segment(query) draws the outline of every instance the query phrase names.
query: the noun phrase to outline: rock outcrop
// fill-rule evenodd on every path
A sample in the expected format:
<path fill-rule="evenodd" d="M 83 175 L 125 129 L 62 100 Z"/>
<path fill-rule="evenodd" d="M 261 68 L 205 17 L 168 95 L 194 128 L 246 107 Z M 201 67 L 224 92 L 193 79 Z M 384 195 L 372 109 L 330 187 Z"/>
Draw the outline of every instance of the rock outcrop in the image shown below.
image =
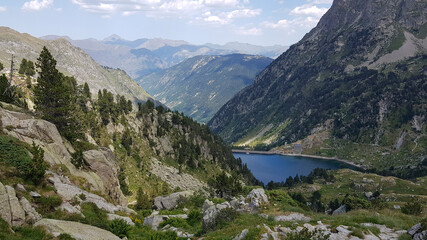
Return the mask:
<path fill-rule="evenodd" d="M 171 195 L 164 197 L 159 196 L 154 199 L 154 204 L 158 210 L 167 209 L 165 210 L 170 210 L 176 207 L 181 202 L 186 201 L 192 194 L 193 196 L 193 191 L 182 191 L 184 192 L 180 192 L 172 193 Z"/>
<path fill-rule="evenodd" d="M 122 240 L 112 233 L 108 231 L 92 226 L 76 222 L 58 220 L 50 219 L 43 219 L 34 224 L 35 226 L 39 226 L 43 227 L 50 233 L 55 236 L 58 236 L 63 233 L 68 234 L 72 237 L 79 240 Z"/>
<path fill-rule="evenodd" d="M 42 219 L 42 217 L 32 206 L 28 200 L 24 197 L 23 196 L 20 200 L 20 205 L 21 203 L 22 208 L 25 212 L 26 216 L 25 218 L 25 222 L 28 223 L 32 224 Z"/>
<path fill-rule="evenodd" d="M 215 226 L 217 219 L 217 218 L 221 211 L 228 208 L 230 209 L 232 208 L 230 204 L 227 202 L 225 202 L 223 203 L 211 206 L 204 211 L 202 221 L 203 229 L 211 229 Z"/>
<path fill-rule="evenodd" d="M 11 223 L 12 226 L 20 226 L 24 224 L 25 222 L 25 212 L 20 203 L 16 195 L 14 188 L 6 185 L 5 187 L 7 192 L 9 204 L 10 205 Z"/>
<path fill-rule="evenodd" d="M 0 181 L 0 217 L 10 225 L 11 225 L 12 221 L 11 220 L 11 211 L 9 203 L 9 198 L 5 187 Z"/>
<path fill-rule="evenodd" d="M 90 169 L 94 171 L 101 179 L 103 183 L 104 188 L 104 192 L 108 195 L 117 203 L 123 206 L 127 205 L 127 200 L 120 189 L 120 185 L 118 179 L 118 174 L 119 168 L 115 162 L 115 158 L 113 154 L 110 149 L 105 148 L 101 148 L 98 150 L 92 150 L 84 152 L 83 156 Z"/>
<path fill-rule="evenodd" d="M 115 205 L 107 201 L 103 198 L 95 194 L 83 190 L 71 183 L 67 177 L 59 176 L 57 173 L 49 172 L 52 176 L 47 179 L 54 185 L 56 190 L 57 194 L 67 201 L 71 201 L 77 196 L 82 194 L 86 196 L 84 202 L 91 202 L 95 204 L 99 208 L 107 211 L 113 213 L 117 211 L 121 211 L 125 212 L 129 214 L 137 214 L 134 210 L 119 205 Z"/>
<path fill-rule="evenodd" d="M 160 224 L 161 223 L 166 220 L 170 218 L 180 218 L 185 219 L 189 217 L 185 214 L 173 215 L 158 215 L 158 212 L 152 212 L 154 213 L 150 216 L 145 218 L 144 221 L 143 225 L 146 226 L 148 226 L 155 230 L 157 230 Z"/>
<path fill-rule="evenodd" d="M 101 192 L 108 195 L 120 205 L 126 205 L 127 201 L 120 189 L 117 178 L 117 167 L 114 163 L 114 156 L 108 149 L 92 150 L 85 153 L 85 160 L 89 163 L 91 171 L 85 171 L 77 169 L 71 162 L 71 155 L 68 151 L 61 136 L 58 131 L 55 125 L 44 120 L 36 119 L 32 116 L 28 114 L 14 111 L 10 111 L 0 107 L 0 115 L 3 128 L 5 133 L 29 144 L 35 143 L 43 148 L 44 152 L 44 159 L 52 166 L 61 164 L 66 166 L 72 175 L 86 179 L 89 185 L 91 190 Z"/>
<path fill-rule="evenodd" d="M 171 188 L 179 188 L 186 191 L 190 190 L 195 191 L 204 191 L 204 189 L 208 187 L 206 183 L 204 183 L 190 175 L 186 173 L 179 173 L 179 170 L 173 167 L 167 166 L 163 164 L 155 158 L 152 158 L 151 161 L 152 162 L 151 167 L 151 172 L 162 180 L 168 183 Z"/>
<path fill-rule="evenodd" d="M 245 198 L 250 199 L 249 207 L 251 211 L 255 211 L 259 210 L 259 209 L 262 204 L 266 204 L 269 202 L 264 190 L 265 189 L 259 188 L 255 189 L 254 189 L 248 194 L 249 195 Z"/>
<path fill-rule="evenodd" d="M 133 221 L 128 217 L 121 216 L 114 214 L 107 214 L 108 218 L 108 220 L 112 220 L 119 219 L 123 220 L 129 225 L 133 226 L 135 225 Z"/>

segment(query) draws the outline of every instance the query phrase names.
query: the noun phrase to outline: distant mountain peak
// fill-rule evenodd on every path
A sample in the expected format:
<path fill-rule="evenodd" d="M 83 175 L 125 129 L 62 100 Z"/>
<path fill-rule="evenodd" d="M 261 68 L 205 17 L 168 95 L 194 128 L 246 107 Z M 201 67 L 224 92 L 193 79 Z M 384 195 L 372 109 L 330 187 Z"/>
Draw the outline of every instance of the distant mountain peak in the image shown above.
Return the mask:
<path fill-rule="evenodd" d="M 108 37 L 102 40 L 105 42 L 109 42 L 122 41 L 127 41 L 127 40 L 123 38 L 116 34 L 113 34 Z"/>

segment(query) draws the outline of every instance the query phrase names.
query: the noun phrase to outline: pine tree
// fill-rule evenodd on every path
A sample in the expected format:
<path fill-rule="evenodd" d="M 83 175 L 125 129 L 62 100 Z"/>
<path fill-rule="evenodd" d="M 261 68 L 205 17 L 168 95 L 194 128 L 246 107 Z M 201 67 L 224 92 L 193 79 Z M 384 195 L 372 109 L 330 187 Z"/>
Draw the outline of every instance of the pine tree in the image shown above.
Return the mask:
<path fill-rule="evenodd" d="M 36 65 L 39 69 L 39 76 L 37 80 L 37 84 L 34 89 L 35 102 L 36 106 L 36 110 L 40 113 L 42 118 L 55 124 L 60 132 L 68 139 L 72 141 L 77 137 L 76 133 L 78 133 L 77 122 L 72 112 L 74 108 L 76 83 L 74 78 L 65 76 L 56 69 L 56 61 L 46 47 L 44 47 L 38 59 Z"/>
<path fill-rule="evenodd" d="M 152 208 L 152 204 L 149 199 L 147 195 L 147 194 L 144 193 L 141 187 L 139 187 L 136 198 L 137 202 L 136 206 L 136 209 L 142 210 L 146 209 L 150 209 Z"/>
<path fill-rule="evenodd" d="M 89 99 L 87 100 L 91 100 L 91 94 L 90 89 L 86 81 L 83 88 L 83 96 L 87 98 Z"/>

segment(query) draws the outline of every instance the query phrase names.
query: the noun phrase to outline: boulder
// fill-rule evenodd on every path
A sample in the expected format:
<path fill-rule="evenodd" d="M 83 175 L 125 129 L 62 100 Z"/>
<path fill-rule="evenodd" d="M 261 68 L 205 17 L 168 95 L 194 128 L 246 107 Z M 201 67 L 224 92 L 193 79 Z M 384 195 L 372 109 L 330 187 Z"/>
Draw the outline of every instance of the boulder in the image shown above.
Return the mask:
<path fill-rule="evenodd" d="M 413 236 L 413 240 L 426 240 L 427 238 L 427 230 L 425 231 L 423 231 L 419 233 L 417 233 Z"/>
<path fill-rule="evenodd" d="M 31 190 L 30 195 L 31 197 L 36 198 L 40 198 L 41 196 L 39 193 L 32 191 Z"/>
<path fill-rule="evenodd" d="M 185 214 L 175 215 L 156 215 L 152 214 L 151 216 L 145 218 L 144 221 L 143 225 L 146 226 L 148 226 L 155 230 L 157 230 L 160 224 L 161 223 L 166 220 L 170 218 L 180 218 L 185 219 L 189 217 Z"/>
<path fill-rule="evenodd" d="M 310 221 L 311 219 L 311 218 L 304 215 L 300 213 L 294 213 L 287 215 L 283 215 L 275 216 L 274 219 L 276 221 Z"/>
<path fill-rule="evenodd" d="M 408 230 L 408 235 L 409 233 L 412 237 L 413 236 L 422 229 L 422 225 L 423 224 L 419 223 L 413 226 Z"/>
<path fill-rule="evenodd" d="M 0 181 L 0 217 L 10 225 L 11 225 L 11 213 L 9 202 L 9 198 L 6 189 L 2 183 Z"/>
<path fill-rule="evenodd" d="M 25 222 L 25 212 L 22 207 L 16 195 L 14 188 L 6 185 L 5 187 L 8 195 L 9 205 L 10 205 L 11 221 L 11 225 L 14 226 L 20 226 L 24 224 Z"/>
<path fill-rule="evenodd" d="M 135 225 L 133 221 L 128 217 L 121 216 L 114 214 L 107 214 L 108 218 L 108 220 L 120 219 L 124 220 L 127 224 L 133 226 Z"/>
<path fill-rule="evenodd" d="M 209 208 L 212 206 L 216 205 L 211 201 L 207 199 L 206 199 L 203 204 L 202 208 L 202 212 L 204 212 Z"/>
<path fill-rule="evenodd" d="M 346 213 L 346 205 L 344 205 L 346 204 L 342 205 L 337 209 L 333 211 L 332 215 L 337 215 Z"/>
<path fill-rule="evenodd" d="M 23 196 L 20 200 L 20 203 L 26 215 L 25 221 L 32 224 L 42 219 L 42 216 L 33 208 L 28 200 L 24 197 Z"/>
<path fill-rule="evenodd" d="M 123 211 L 130 215 L 131 214 L 137 214 L 134 210 L 119 205 L 115 205 L 107 201 L 103 198 L 95 194 L 86 191 L 81 189 L 73 184 L 65 177 L 59 176 L 58 174 L 51 172 L 48 173 L 53 176 L 48 178 L 48 181 L 52 183 L 54 186 L 58 195 L 60 195 L 64 200 L 68 201 L 72 201 L 75 197 L 81 195 L 79 194 L 84 194 L 86 198 L 83 202 L 91 202 L 97 205 L 98 208 L 108 211 L 109 213 L 113 213 L 117 211 Z"/>
<path fill-rule="evenodd" d="M 58 220 L 50 219 L 43 219 L 39 221 L 33 226 L 40 226 L 44 227 L 47 231 L 56 237 L 63 233 L 69 234 L 72 237 L 79 240 L 121 240 L 121 239 L 109 231 L 105 230 L 92 226 L 76 222 Z"/>
<path fill-rule="evenodd" d="M 249 231 L 248 229 L 244 229 L 240 234 L 233 238 L 233 240 L 243 240 L 246 236 Z"/>
<path fill-rule="evenodd" d="M 159 196 L 154 199 L 154 205 L 160 210 L 164 209 L 169 210 L 174 209 L 180 202 L 185 200 L 191 196 L 192 194 L 193 196 L 193 191 L 182 191 L 184 192 L 180 192 L 172 193 L 171 195 L 164 197 Z"/>
<path fill-rule="evenodd" d="M 251 211 L 257 211 L 263 203 L 264 204 L 269 203 L 267 195 L 265 193 L 264 189 L 260 188 L 256 188 L 258 189 L 253 189 L 247 196 L 247 197 L 245 198 L 250 199 L 249 207 Z"/>
<path fill-rule="evenodd" d="M 59 209 L 66 212 L 73 214 L 78 214 L 82 215 L 81 211 L 72 205 L 68 202 L 64 202 L 56 209 Z"/>
<path fill-rule="evenodd" d="M 215 226 L 216 222 L 216 218 L 220 212 L 224 209 L 229 208 L 231 208 L 231 205 L 227 202 L 223 202 L 225 203 L 218 204 L 210 207 L 203 212 L 203 216 L 202 221 L 203 229 L 210 229 Z"/>
<path fill-rule="evenodd" d="M 17 184 L 16 187 L 16 189 L 17 191 L 26 192 L 26 188 L 21 184 Z"/>
<path fill-rule="evenodd" d="M 91 150 L 83 152 L 83 157 L 89 168 L 97 174 L 101 179 L 104 187 L 103 192 L 107 194 L 119 205 L 126 206 L 127 202 L 126 198 L 121 191 L 118 176 L 119 167 L 115 163 L 115 159 L 114 155 L 110 149 L 106 148 L 99 148 L 99 150 Z"/>

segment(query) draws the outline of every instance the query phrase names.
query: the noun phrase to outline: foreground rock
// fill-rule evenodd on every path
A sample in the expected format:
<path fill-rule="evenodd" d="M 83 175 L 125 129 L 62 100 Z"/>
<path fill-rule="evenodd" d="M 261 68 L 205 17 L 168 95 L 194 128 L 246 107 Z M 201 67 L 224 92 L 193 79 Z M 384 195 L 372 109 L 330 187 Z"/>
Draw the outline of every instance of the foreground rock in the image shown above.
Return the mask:
<path fill-rule="evenodd" d="M 76 222 L 58 220 L 50 219 L 43 219 L 39 221 L 33 226 L 40 226 L 44 227 L 47 231 L 56 237 L 63 233 L 69 234 L 72 237 L 79 240 L 120 240 L 120 238 L 108 231 L 92 226 Z"/>
<path fill-rule="evenodd" d="M 20 203 L 22 207 L 25 212 L 26 216 L 25 221 L 28 223 L 32 224 L 42 219 L 42 216 L 33 208 L 28 200 L 24 197 L 23 196 L 20 200 Z"/>
<path fill-rule="evenodd" d="M 159 196 L 154 199 L 154 204 L 157 208 L 158 210 L 162 210 L 164 209 L 169 210 L 173 209 L 178 206 L 177 205 L 183 201 L 186 201 L 189 197 L 193 195 L 193 191 L 185 191 L 181 192 L 173 193 L 171 195 L 164 197 Z"/>
<path fill-rule="evenodd" d="M 185 219 L 189 217 L 185 214 L 175 215 L 160 215 L 156 214 L 159 212 L 155 212 L 150 216 L 145 218 L 144 221 L 143 225 L 146 226 L 148 226 L 155 230 L 157 230 L 160 224 L 170 218 L 180 218 Z"/>
<path fill-rule="evenodd" d="M 56 190 L 57 194 L 67 201 L 71 201 L 77 196 L 82 194 L 85 196 L 85 200 L 82 202 L 91 202 L 97 205 L 98 208 L 108 211 L 109 213 L 113 213 L 119 211 L 125 212 L 130 215 L 131 214 L 137 214 L 134 210 L 119 205 L 115 205 L 106 201 L 105 199 L 95 194 L 87 192 L 72 184 L 67 177 L 59 176 L 58 174 L 51 172 L 47 172 L 52 175 L 48 179 L 54 186 Z"/>
<path fill-rule="evenodd" d="M 212 229 L 215 225 L 217 221 L 217 218 L 221 211 L 228 208 L 230 209 L 232 208 L 230 204 L 227 202 L 225 202 L 223 203 L 211 206 L 204 211 L 202 221 L 203 229 Z"/>
<path fill-rule="evenodd" d="M 264 189 L 260 188 L 256 188 L 258 189 L 253 189 L 247 196 L 246 198 L 250 200 L 249 207 L 250 211 L 258 211 L 260 208 L 262 204 L 267 204 L 269 203 L 267 195 L 265 193 Z"/>
<path fill-rule="evenodd" d="M 98 150 L 92 150 L 84 152 L 83 155 L 85 161 L 88 165 L 90 169 L 94 171 L 101 179 L 103 183 L 104 188 L 104 192 L 108 194 L 115 202 L 122 206 L 126 206 L 127 200 L 120 189 L 120 185 L 118 179 L 118 174 L 119 168 L 116 164 L 114 154 L 109 149 L 105 148 L 101 148 Z"/>
<path fill-rule="evenodd" d="M 133 226 L 135 225 L 133 221 L 128 217 L 121 216 L 114 214 L 107 214 L 108 218 L 108 220 L 122 219 L 123 220 L 129 225 Z"/>

